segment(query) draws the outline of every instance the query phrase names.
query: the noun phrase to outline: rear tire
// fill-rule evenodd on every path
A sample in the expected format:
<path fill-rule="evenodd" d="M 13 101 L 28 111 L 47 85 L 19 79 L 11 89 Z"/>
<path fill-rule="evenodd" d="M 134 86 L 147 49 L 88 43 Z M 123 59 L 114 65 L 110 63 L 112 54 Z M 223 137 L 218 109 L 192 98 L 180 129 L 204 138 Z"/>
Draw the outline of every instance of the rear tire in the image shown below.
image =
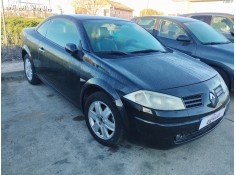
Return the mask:
<path fill-rule="evenodd" d="M 100 143 L 106 146 L 113 147 L 118 145 L 122 139 L 123 137 L 123 127 L 122 122 L 117 109 L 111 98 L 109 96 L 102 92 L 97 92 L 88 97 L 86 101 L 84 110 L 85 112 L 85 118 L 87 126 L 92 136 Z"/>
<path fill-rule="evenodd" d="M 27 53 L 24 57 L 24 70 L 26 78 L 30 84 L 35 85 L 39 84 L 41 82 L 38 78 L 35 72 L 35 69 L 33 63 L 30 59 L 29 55 Z"/>

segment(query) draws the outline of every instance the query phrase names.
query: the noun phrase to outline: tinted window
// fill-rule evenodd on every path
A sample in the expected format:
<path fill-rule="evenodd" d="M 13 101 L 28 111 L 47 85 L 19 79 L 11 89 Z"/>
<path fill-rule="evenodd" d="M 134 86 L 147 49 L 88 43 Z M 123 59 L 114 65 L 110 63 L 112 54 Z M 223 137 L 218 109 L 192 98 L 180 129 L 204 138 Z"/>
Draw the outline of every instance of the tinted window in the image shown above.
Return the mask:
<path fill-rule="evenodd" d="M 45 36 L 49 25 L 50 23 L 50 21 L 46 21 L 46 22 L 39 26 L 40 27 L 36 30 L 42 35 Z"/>
<path fill-rule="evenodd" d="M 187 35 L 185 32 L 180 26 L 173 22 L 165 20 L 161 20 L 161 25 L 159 35 L 160 37 L 164 37 L 170 39 L 176 40 L 179 35 L 184 35 L 188 36 Z"/>
<path fill-rule="evenodd" d="M 207 24 L 203 22 L 187 22 L 189 23 L 184 23 L 186 26 L 198 39 L 200 41 L 204 44 L 224 43 L 228 43 L 229 42 L 224 36 L 220 34 L 210 26 Z"/>
<path fill-rule="evenodd" d="M 192 16 L 191 18 L 199 20 L 204 22 L 210 24 L 210 22 L 211 16 L 207 15 L 199 15 L 197 16 Z"/>
<path fill-rule="evenodd" d="M 211 25 L 213 28 L 219 32 L 224 32 L 229 33 L 231 29 L 232 31 L 233 29 L 233 24 L 228 18 L 216 16 L 217 17 L 213 17 Z"/>
<path fill-rule="evenodd" d="M 141 19 L 138 23 L 139 25 L 146 29 L 153 29 L 155 23 L 155 19 Z"/>
<path fill-rule="evenodd" d="M 67 43 L 72 43 L 77 45 L 78 46 L 80 42 L 80 38 L 76 27 L 73 23 L 67 20 L 57 19 L 53 20 L 52 19 L 48 29 L 46 36 L 48 39 L 59 45 L 63 47 L 65 47 Z"/>
<path fill-rule="evenodd" d="M 147 19 L 140 19 L 140 21 L 138 21 L 138 24 L 152 34 L 153 34 L 153 31 L 155 23 L 155 19 L 149 19 L 151 18 Z"/>
<path fill-rule="evenodd" d="M 138 25 L 134 23 L 125 21 L 111 20 L 89 20 L 82 23 L 85 29 L 91 45 L 94 52 L 102 52 L 115 51 L 128 53 L 142 50 L 146 50 L 150 49 L 155 50 L 165 51 L 164 47 L 149 33 L 144 29 Z"/>

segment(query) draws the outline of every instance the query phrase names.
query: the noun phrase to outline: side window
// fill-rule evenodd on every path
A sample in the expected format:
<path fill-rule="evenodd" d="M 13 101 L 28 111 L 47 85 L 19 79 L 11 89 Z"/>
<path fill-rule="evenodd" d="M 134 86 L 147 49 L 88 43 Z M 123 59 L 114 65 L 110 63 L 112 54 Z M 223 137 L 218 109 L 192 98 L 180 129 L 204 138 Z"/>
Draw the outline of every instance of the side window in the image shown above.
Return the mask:
<path fill-rule="evenodd" d="M 219 32 L 224 32 L 229 33 L 232 28 L 233 31 L 233 25 L 231 21 L 228 18 L 224 17 L 216 16 L 214 17 L 213 17 L 211 25 L 213 28 Z"/>
<path fill-rule="evenodd" d="M 46 34 L 48 27 L 50 23 L 50 19 L 49 21 L 47 21 L 41 25 L 39 27 L 37 30 L 42 36 L 46 36 Z"/>
<path fill-rule="evenodd" d="M 77 45 L 78 46 L 80 42 L 80 39 L 78 31 L 75 25 L 71 22 L 67 20 L 59 19 L 54 19 L 56 20 L 51 20 L 46 36 L 46 38 L 47 38 L 53 42 L 63 47 L 65 47 L 67 43 L 72 43 Z"/>
<path fill-rule="evenodd" d="M 204 22 L 208 24 L 210 24 L 211 16 L 207 15 L 198 15 L 196 16 L 191 16 L 191 18 L 199 20 Z"/>
<path fill-rule="evenodd" d="M 160 29 L 159 36 L 162 37 L 170 39 L 176 40 L 179 35 L 185 35 L 187 36 L 186 32 L 178 25 L 176 23 L 169 21 L 165 20 L 161 20 L 160 25 Z"/>

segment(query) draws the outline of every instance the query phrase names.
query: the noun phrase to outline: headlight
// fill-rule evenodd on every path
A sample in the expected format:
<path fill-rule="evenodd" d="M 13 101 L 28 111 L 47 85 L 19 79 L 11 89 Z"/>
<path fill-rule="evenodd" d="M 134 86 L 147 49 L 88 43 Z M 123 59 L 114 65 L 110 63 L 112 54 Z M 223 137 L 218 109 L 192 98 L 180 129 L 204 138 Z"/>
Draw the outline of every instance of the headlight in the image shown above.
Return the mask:
<path fill-rule="evenodd" d="M 227 85 L 226 85 L 224 80 L 223 79 L 220 74 L 218 74 L 219 80 L 220 78 L 221 85 L 223 89 L 223 90 L 228 96 L 229 92 Z"/>
<path fill-rule="evenodd" d="M 145 107 L 154 109 L 159 110 L 181 110 L 185 109 L 185 107 L 181 99 L 181 98 L 176 97 L 164 94 L 153 92 L 141 90 L 139 91 L 137 91 L 124 96 L 127 99 Z"/>

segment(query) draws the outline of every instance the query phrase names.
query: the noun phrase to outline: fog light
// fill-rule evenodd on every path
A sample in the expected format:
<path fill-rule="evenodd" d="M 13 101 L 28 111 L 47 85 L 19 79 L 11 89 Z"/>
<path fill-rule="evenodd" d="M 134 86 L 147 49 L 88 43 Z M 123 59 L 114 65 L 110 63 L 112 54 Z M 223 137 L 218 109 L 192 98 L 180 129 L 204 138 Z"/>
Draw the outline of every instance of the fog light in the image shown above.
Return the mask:
<path fill-rule="evenodd" d="M 175 138 L 176 141 L 180 140 L 181 138 L 182 140 L 183 135 L 181 134 L 177 134 Z"/>

